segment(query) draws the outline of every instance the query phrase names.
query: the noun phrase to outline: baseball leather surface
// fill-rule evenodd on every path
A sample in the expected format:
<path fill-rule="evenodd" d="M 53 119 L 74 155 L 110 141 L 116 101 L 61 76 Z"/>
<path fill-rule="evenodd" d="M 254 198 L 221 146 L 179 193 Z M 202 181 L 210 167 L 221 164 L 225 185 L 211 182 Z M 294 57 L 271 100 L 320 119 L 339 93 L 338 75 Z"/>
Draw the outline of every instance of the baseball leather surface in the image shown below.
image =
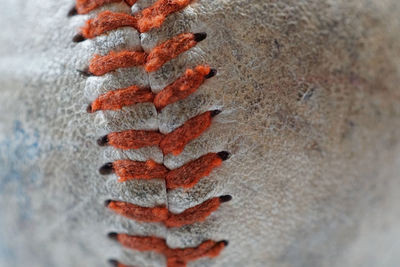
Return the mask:
<path fill-rule="evenodd" d="M 187 266 L 266 267 L 400 266 L 400 234 L 400 2 L 396 0 L 312 0 L 308 1 L 272 0 L 196 0 L 182 10 L 169 15 L 161 27 L 141 34 L 131 27 L 119 28 L 92 39 L 75 44 L 72 39 L 87 20 L 106 10 L 135 13 L 153 4 L 152 0 L 138 0 L 131 9 L 124 2 L 105 5 L 85 15 L 66 16 L 75 2 L 71 0 L 1 0 L 0 16 L 0 203 L 0 266 L 62 267 L 108 266 L 107 260 L 115 259 L 129 266 L 148 267 L 165 266 L 165 259 L 161 254 L 126 249 L 106 235 L 111 232 L 164 238 L 170 248 L 196 247 L 205 240 L 226 240 L 230 243 L 218 256 L 189 262 Z M 138 161 L 153 160 L 172 170 L 207 153 L 227 151 L 232 155 L 192 188 L 167 190 L 163 179 L 137 180 L 119 183 L 116 175 L 100 176 L 98 169 L 105 163 L 127 158 Z M 196 92 L 158 112 L 152 103 L 141 103 L 115 111 L 86 112 L 87 105 L 101 94 L 133 85 L 146 86 L 156 93 L 178 78 L 188 68 L 192 68 L 203 63 L 217 70 L 217 75 L 205 81 Z M 149 52 L 160 43 L 184 32 L 207 32 L 207 38 L 154 72 L 146 73 L 142 67 L 123 68 L 100 76 L 86 77 L 76 70 L 85 70 L 95 54 L 104 55 L 111 51 L 132 50 Z M 180 155 L 164 155 L 158 147 L 125 150 L 98 146 L 96 140 L 105 134 L 125 130 L 158 130 L 164 134 L 171 132 L 191 118 L 210 110 L 221 110 L 207 130 L 188 144 Z M 178 213 L 221 195 L 232 195 L 232 201 L 223 204 L 204 221 L 176 228 L 168 228 L 159 223 L 137 222 L 114 213 L 104 206 L 104 201 L 110 199 L 125 201 L 145 208 L 166 204 L 171 212 Z"/>

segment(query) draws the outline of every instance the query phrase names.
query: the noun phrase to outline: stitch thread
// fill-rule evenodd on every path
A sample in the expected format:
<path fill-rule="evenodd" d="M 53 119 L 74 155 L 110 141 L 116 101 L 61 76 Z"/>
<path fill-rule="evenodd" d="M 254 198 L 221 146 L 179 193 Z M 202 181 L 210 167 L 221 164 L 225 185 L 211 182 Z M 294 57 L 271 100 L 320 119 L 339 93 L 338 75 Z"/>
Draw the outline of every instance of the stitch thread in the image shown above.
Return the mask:
<path fill-rule="evenodd" d="M 91 59 L 89 66 L 89 72 L 94 75 L 101 76 L 111 71 L 113 71 L 119 68 L 126 68 L 143 65 L 145 63 L 147 55 L 143 52 L 129 51 L 125 51 L 117 52 L 111 51 L 110 53 L 104 56 L 96 55 Z"/>
<path fill-rule="evenodd" d="M 99 170 L 100 174 L 106 175 L 114 173 L 119 177 L 118 181 L 123 182 L 135 179 L 154 179 L 158 178 L 166 180 L 166 185 L 167 189 L 186 188 L 186 189 L 191 188 L 197 184 L 200 179 L 209 175 L 213 169 L 221 165 L 222 161 L 229 159 L 230 154 L 224 150 L 218 153 L 209 153 L 178 168 L 173 170 L 169 170 L 163 165 L 150 160 L 144 162 L 129 160 L 118 160 L 104 164 Z"/>
<path fill-rule="evenodd" d="M 189 4 L 191 0 L 159 0 L 151 6 L 145 9 L 134 16 L 123 13 L 119 13 L 108 11 L 100 12 L 97 17 L 88 20 L 85 25 L 81 30 L 81 33 L 77 34 L 73 41 L 78 42 L 86 39 L 90 39 L 115 29 L 122 27 L 132 27 L 142 33 L 161 26 L 168 15 L 181 10 Z M 83 4 L 78 5 L 74 12 L 82 13 L 86 13 L 94 9 L 98 4 L 93 1 L 88 4 Z M 110 0 L 107 2 L 121 2 L 121 0 Z M 128 3 L 131 7 L 137 0 Z"/>
<path fill-rule="evenodd" d="M 222 161 L 229 158 L 229 153 L 225 151 L 217 153 L 209 153 L 180 167 L 169 172 L 166 177 L 167 189 L 175 189 L 181 187 L 187 189 L 192 188 L 202 178 L 209 175 L 213 169 L 221 165 Z"/>
<path fill-rule="evenodd" d="M 113 211 L 121 215 L 134 220 L 144 222 L 162 222 L 168 227 L 181 227 L 186 225 L 204 221 L 210 214 L 218 209 L 221 203 L 230 201 L 232 197 L 228 195 L 223 196 L 210 199 L 200 204 L 186 210 L 181 213 L 177 214 L 172 213 L 167 209 L 165 205 L 151 208 L 138 206 L 130 203 L 118 201 L 113 201 L 111 200 L 106 202 L 106 206 Z"/>
<path fill-rule="evenodd" d="M 214 258 L 220 254 L 223 248 L 227 246 L 228 242 L 224 240 L 217 242 L 210 240 L 205 241 L 198 246 L 193 248 L 173 249 L 168 247 L 165 240 L 160 238 L 154 237 L 149 237 L 133 236 L 125 234 L 110 233 L 109 237 L 118 241 L 122 245 L 127 248 L 136 250 L 141 251 L 151 251 L 159 253 L 164 255 L 167 259 L 167 266 L 169 267 L 186 266 L 188 262 L 201 258 L 206 257 Z"/>
<path fill-rule="evenodd" d="M 157 110 L 161 110 L 168 105 L 176 102 L 180 100 L 184 99 L 194 92 L 203 84 L 204 80 L 212 77 L 216 74 L 216 70 L 212 69 L 208 66 L 203 66 L 199 65 L 194 69 L 187 69 L 184 75 L 179 78 L 174 82 L 166 87 L 156 95 L 154 100 L 154 104 Z"/>
<path fill-rule="evenodd" d="M 96 55 L 91 60 L 88 70 L 88 74 L 99 76 L 101 76 L 107 73 L 115 70 L 119 68 L 127 68 L 137 66 L 144 65 L 146 71 L 151 72 L 155 71 L 162 67 L 165 63 L 191 48 L 206 38 L 206 33 L 183 33 L 168 40 L 153 49 L 148 55 L 144 52 L 126 51 L 116 52 L 112 51 L 108 54 L 104 56 Z"/>
<path fill-rule="evenodd" d="M 145 70 L 148 72 L 152 72 L 157 70 L 164 64 L 172 59 L 176 57 L 180 54 L 188 50 L 206 38 L 206 33 L 183 33 L 172 38 L 157 46 L 149 53 L 145 66 Z"/>
<path fill-rule="evenodd" d="M 87 39 L 91 39 L 104 33 L 121 27 L 136 27 L 137 22 L 136 18 L 132 16 L 125 13 L 119 13 L 108 11 L 104 11 L 99 14 L 96 18 L 90 19 L 86 22 L 85 26 L 81 28 L 81 32 L 75 36 L 80 36 L 80 40 L 74 42 L 79 42 Z"/>
<path fill-rule="evenodd" d="M 123 107 L 133 105 L 138 103 L 153 102 L 155 96 L 150 89 L 146 88 L 141 88 L 137 86 L 132 86 L 125 88 L 116 90 L 105 93 L 100 96 L 94 101 L 88 107 L 87 111 L 90 113 L 95 112 L 99 110 L 118 110 Z"/>
<path fill-rule="evenodd" d="M 214 111 L 209 111 L 188 120 L 183 125 L 171 132 L 165 135 L 155 131 L 128 130 L 126 131 L 110 133 L 106 136 L 102 137 L 97 141 L 100 146 L 110 145 L 122 149 L 135 149 L 147 146 L 158 145 L 165 155 L 171 153 L 174 155 L 179 155 L 187 144 L 201 135 L 211 124 L 211 119 L 219 113 L 219 109 Z"/>
<path fill-rule="evenodd" d="M 141 162 L 125 159 L 115 161 L 104 164 L 99 170 L 100 174 L 106 175 L 114 173 L 119 177 L 118 181 L 123 182 L 134 179 L 165 179 L 167 189 L 190 188 L 197 184 L 201 178 L 209 175 L 214 168 L 220 166 L 222 162 L 230 157 L 230 152 L 222 151 L 217 153 L 209 153 L 189 162 L 175 170 L 170 170 L 163 165 L 151 160 Z M 213 77 L 217 71 L 207 66 L 200 65 L 192 69 L 187 69 L 184 74 L 157 94 L 152 93 L 151 89 L 134 86 L 115 90 L 101 95 L 88 106 L 87 111 L 91 113 L 101 110 L 119 110 L 126 106 L 147 102 L 153 102 L 158 112 L 168 105 L 184 99 L 194 92 L 203 84 L 204 80 Z M 129 51 L 111 52 L 105 56 L 95 55 L 91 60 L 88 69 L 79 72 L 86 77 L 94 75 L 99 76 L 118 69 L 141 66 L 148 72 L 156 71 L 169 61 L 188 50 L 207 37 L 206 33 L 182 33 L 160 44 L 147 53 L 140 51 Z M 98 145 L 103 146 L 109 145 L 119 149 L 136 149 L 148 146 L 159 146 L 165 156 L 171 153 L 175 156 L 181 153 L 188 143 L 202 134 L 206 129 L 210 127 L 212 118 L 222 111 L 215 110 L 206 112 L 190 119 L 181 126 L 170 133 L 164 135 L 157 131 L 131 130 L 110 133 L 97 140 Z M 134 27 L 140 32 L 145 32 L 151 29 L 160 27 L 168 15 L 184 8 L 189 4 L 191 0 L 159 0 L 154 4 L 133 16 L 127 14 L 108 11 L 101 12 L 97 17 L 88 20 L 80 33 L 73 38 L 73 42 L 81 42 L 121 27 Z M 171 213 L 166 206 L 148 207 L 142 207 L 126 202 L 112 200 L 106 201 L 106 206 L 116 213 L 131 219 L 144 222 L 157 222 L 162 223 L 167 227 L 178 227 L 203 221 L 223 203 L 233 199 L 229 194 L 207 200 L 178 214 Z M 128 248 L 143 251 L 153 251 L 162 254 L 167 258 L 167 267 L 185 267 L 188 262 L 204 257 L 212 258 L 219 255 L 228 242 L 224 240 L 219 242 L 208 240 L 196 247 L 190 248 L 173 249 L 168 247 L 165 240 L 157 237 L 151 237 L 132 236 L 125 234 L 110 233 L 110 237 L 115 239 L 122 245 Z M 85 14 L 103 5 L 113 3 L 124 2 L 131 7 L 137 0 L 77 0 L 75 7 L 67 15 Z M 129 267 L 115 260 L 109 260 L 112 265 L 119 267 Z"/>
<path fill-rule="evenodd" d="M 128 131 L 117 132 L 111 133 L 103 137 L 98 140 L 98 144 L 102 146 L 106 145 L 110 145 L 116 148 L 123 149 L 136 149 L 141 148 L 147 146 L 158 146 L 162 139 L 164 135 L 158 132 L 154 131 L 132 130 L 126 130 Z"/>
<path fill-rule="evenodd" d="M 179 155 L 187 144 L 194 139 L 200 136 L 206 129 L 210 127 L 212 118 L 219 114 L 222 111 L 218 110 L 209 111 L 188 120 L 181 126 L 172 132 L 166 135 L 160 143 L 160 147 L 165 155 L 171 153 L 175 156 Z"/>
<path fill-rule="evenodd" d="M 118 160 L 111 163 L 107 163 L 100 168 L 100 173 L 104 175 L 105 174 L 110 174 L 114 172 L 119 178 L 118 182 L 123 182 L 134 179 L 148 179 L 163 178 L 167 174 L 168 170 L 164 165 L 156 163 L 155 161 L 151 160 L 144 162 L 135 161 L 131 160 Z"/>
<path fill-rule="evenodd" d="M 135 16 L 138 22 L 137 24 L 137 28 L 139 32 L 146 32 L 151 29 L 158 28 L 162 25 L 168 15 L 181 10 L 189 4 L 191 0 L 158 0 L 154 5 L 149 7 L 145 9 L 136 16 Z"/>
<path fill-rule="evenodd" d="M 200 65 L 193 69 L 187 69 L 184 74 L 157 94 L 152 93 L 150 89 L 134 86 L 109 92 L 101 95 L 89 105 L 87 111 L 90 113 L 102 110 L 118 110 L 126 106 L 134 105 L 134 104 L 146 102 L 153 102 L 158 111 L 159 111 L 168 105 L 184 99 L 194 92 L 203 84 L 204 80 L 213 77 L 217 71 L 207 66 Z"/>
<path fill-rule="evenodd" d="M 76 0 L 76 5 L 69 11 L 68 16 L 72 16 L 78 14 L 86 14 L 104 5 L 113 3 L 124 2 L 128 5 L 131 6 L 136 3 L 137 0 Z"/>

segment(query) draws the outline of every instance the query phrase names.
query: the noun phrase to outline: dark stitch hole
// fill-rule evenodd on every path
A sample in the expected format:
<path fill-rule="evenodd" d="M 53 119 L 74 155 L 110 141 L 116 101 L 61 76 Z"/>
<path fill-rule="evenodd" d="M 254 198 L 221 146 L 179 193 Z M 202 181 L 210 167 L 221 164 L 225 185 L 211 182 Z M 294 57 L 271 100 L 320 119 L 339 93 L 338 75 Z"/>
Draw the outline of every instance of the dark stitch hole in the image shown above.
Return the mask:
<path fill-rule="evenodd" d="M 77 10 L 75 6 L 74 7 L 69 10 L 71 11 L 69 11 L 67 16 L 69 17 L 77 15 Z"/>
<path fill-rule="evenodd" d="M 211 117 L 215 117 L 216 116 L 222 112 L 221 110 L 213 110 L 211 113 Z"/>
<path fill-rule="evenodd" d="M 117 240 L 118 234 L 114 232 L 112 232 L 107 235 L 110 239 L 115 240 Z"/>
<path fill-rule="evenodd" d="M 110 162 L 105 164 L 99 169 L 100 174 L 105 175 L 106 175 L 110 174 L 114 172 L 113 163 Z"/>
<path fill-rule="evenodd" d="M 97 144 L 100 146 L 104 146 L 108 145 L 108 136 L 106 135 L 102 137 L 97 140 Z"/>
<path fill-rule="evenodd" d="M 73 42 L 78 43 L 86 40 L 86 38 L 80 33 L 79 33 L 75 35 L 72 40 Z"/>
<path fill-rule="evenodd" d="M 110 259 L 109 261 L 108 259 L 108 263 L 112 266 L 115 267 L 117 267 L 119 263 L 118 261 L 114 259 Z"/>
<path fill-rule="evenodd" d="M 210 72 L 204 77 L 207 79 L 214 77 L 217 73 L 217 70 L 215 69 L 211 69 Z"/>
<path fill-rule="evenodd" d="M 229 159 L 229 158 L 231 154 L 229 152 L 225 151 L 220 151 L 222 152 L 218 152 L 217 155 L 224 161 L 228 159 Z"/>
<path fill-rule="evenodd" d="M 221 202 L 221 203 L 228 202 L 232 200 L 232 196 L 230 195 L 222 195 L 224 196 L 220 196 L 219 198 Z"/>
<path fill-rule="evenodd" d="M 93 76 L 93 74 L 89 72 L 89 70 L 90 69 L 86 68 L 83 70 L 77 70 L 82 76 L 87 77 Z"/>
<path fill-rule="evenodd" d="M 105 207 L 108 207 L 109 205 L 112 201 L 113 200 L 106 200 L 104 203 Z"/>
<path fill-rule="evenodd" d="M 195 33 L 194 35 L 194 39 L 196 42 L 200 42 L 205 39 L 206 39 L 207 35 L 205 32 L 200 32 L 202 33 Z"/>
<path fill-rule="evenodd" d="M 227 240 L 223 240 L 219 242 L 221 242 L 224 243 L 225 247 L 228 246 L 229 242 Z"/>
<path fill-rule="evenodd" d="M 92 113 L 93 112 L 92 107 L 92 106 L 90 103 L 86 109 L 86 110 L 88 113 Z"/>

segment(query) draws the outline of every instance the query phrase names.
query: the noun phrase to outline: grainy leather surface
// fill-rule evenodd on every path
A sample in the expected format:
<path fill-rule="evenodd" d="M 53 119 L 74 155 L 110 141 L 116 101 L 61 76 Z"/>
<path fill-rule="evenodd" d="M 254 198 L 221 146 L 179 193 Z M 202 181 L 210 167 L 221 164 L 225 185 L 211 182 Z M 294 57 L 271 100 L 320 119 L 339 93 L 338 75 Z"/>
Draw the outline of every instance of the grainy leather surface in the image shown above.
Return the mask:
<path fill-rule="evenodd" d="M 165 237 L 170 247 L 196 246 L 206 239 L 229 240 L 229 245 L 218 258 L 191 262 L 188 266 L 266 266 L 270 267 L 325 266 L 398 266 L 400 245 L 400 146 L 400 53 L 400 3 L 396 0 L 371 1 L 365 0 L 282 1 L 266 0 L 197 0 L 183 11 L 170 16 L 162 27 L 140 36 L 135 30 L 126 28 L 77 44 L 71 42 L 72 37 L 88 18 L 105 9 L 130 12 L 122 3 L 106 6 L 90 14 L 69 18 L 65 16 L 74 2 L 69 0 L 2 0 L 0 14 L 0 184 L 0 266 L 58 266 L 106 266 L 106 259 L 116 258 L 127 264 L 147 267 L 164 265 L 165 261 L 160 255 L 125 250 L 105 236 L 110 231 Z M 232 157 L 192 189 L 167 192 L 162 180 L 117 183 L 115 176 L 102 177 L 96 171 L 103 163 L 122 158 L 141 160 L 150 158 L 174 168 L 201 155 L 222 150 L 231 151 Z M 205 62 L 218 70 L 218 75 L 208 81 L 189 98 L 169 106 L 159 115 L 152 104 L 141 104 L 115 112 L 85 113 L 86 105 L 101 93 L 134 84 L 150 85 L 156 93 L 189 68 Z M 159 42 L 185 31 L 207 32 L 208 38 L 149 76 L 140 68 L 124 69 L 98 77 L 83 78 L 76 70 L 85 68 L 93 54 L 124 49 L 143 49 L 147 52 Z M 156 147 L 126 152 L 96 146 L 96 139 L 107 132 L 128 129 L 159 129 L 166 134 L 196 115 L 216 107 L 224 111 L 214 119 L 211 129 L 189 144 L 179 157 L 163 156 Z M 158 224 L 136 223 L 104 209 L 103 200 L 114 198 L 149 207 L 167 202 L 171 211 L 180 212 L 212 197 L 231 194 L 234 200 L 224 204 L 203 223 L 169 230 Z M 132 10 L 136 12 L 155 1 L 139 0 Z"/>

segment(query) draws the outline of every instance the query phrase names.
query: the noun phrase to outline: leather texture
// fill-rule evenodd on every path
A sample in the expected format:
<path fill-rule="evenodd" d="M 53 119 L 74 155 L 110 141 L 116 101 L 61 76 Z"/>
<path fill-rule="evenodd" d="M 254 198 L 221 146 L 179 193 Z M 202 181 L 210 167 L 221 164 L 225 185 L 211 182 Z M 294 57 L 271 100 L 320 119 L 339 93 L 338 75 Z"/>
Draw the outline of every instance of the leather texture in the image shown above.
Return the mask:
<path fill-rule="evenodd" d="M 206 239 L 229 240 L 229 246 L 216 259 L 203 259 L 190 263 L 189 267 L 212 266 L 290 267 L 329 266 L 398 266 L 400 243 L 400 148 L 399 144 L 400 130 L 400 3 L 396 0 L 313 0 L 309 1 L 271 0 L 196 0 L 182 11 L 169 16 L 161 28 L 142 34 L 131 28 L 123 28 L 78 44 L 71 41 L 86 20 L 103 10 L 132 12 L 125 4 L 107 5 L 89 14 L 67 18 L 68 10 L 75 4 L 70 0 L 3 0 L 0 12 L 0 93 L 0 266 L 63 267 L 86 266 L 107 266 L 108 258 L 115 258 L 126 264 L 146 267 L 165 266 L 165 258 L 155 253 L 131 251 L 108 239 L 107 232 L 120 232 L 138 235 L 152 235 L 165 238 L 170 248 L 196 246 Z M 232 157 L 191 189 L 167 191 L 162 180 L 118 182 L 115 176 L 101 176 L 97 170 L 102 164 L 117 159 L 128 158 L 142 161 L 150 158 L 173 169 L 204 154 L 223 150 L 231 152 Z M 185 69 L 206 63 L 219 72 L 191 96 L 167 107 L 159 115 L 152 104 L 140 104 L 117 111 L 86 113 L 86 107 L 99 94 L 131 85 L 150 86 L 156 93 L 180 76 Z M 159 43 L 183 32 L 206 32 L 208 38 L 148 76 L 142 68 L 121 69 L 100 77 L 83 77 L 76 71 L 86 68 L 93 55 L 128 49 L 148 51 Z M 159 130 L 164 133 L 171 132 L 190 118 L 214 108 L 222 110 L 205 133 L 188 144 L 180 156 L 164 156 L 159 149 L 154 147 L 130 151 L 99 147 L 95 139 L 109 132 L 130 129 Z M 219 195 L 232 195 L 232 201 L 225 203 L 204 222 L 180 228 L 167 229 L 162 224 L 140 223 L 116 215 L 103 206 L 106 199 L 122 200 L 146 207 L 165 204 L 174 212 L 180 212 Z M 136 12 L 155 2 L 139 0 L 132 10 Z"/>

